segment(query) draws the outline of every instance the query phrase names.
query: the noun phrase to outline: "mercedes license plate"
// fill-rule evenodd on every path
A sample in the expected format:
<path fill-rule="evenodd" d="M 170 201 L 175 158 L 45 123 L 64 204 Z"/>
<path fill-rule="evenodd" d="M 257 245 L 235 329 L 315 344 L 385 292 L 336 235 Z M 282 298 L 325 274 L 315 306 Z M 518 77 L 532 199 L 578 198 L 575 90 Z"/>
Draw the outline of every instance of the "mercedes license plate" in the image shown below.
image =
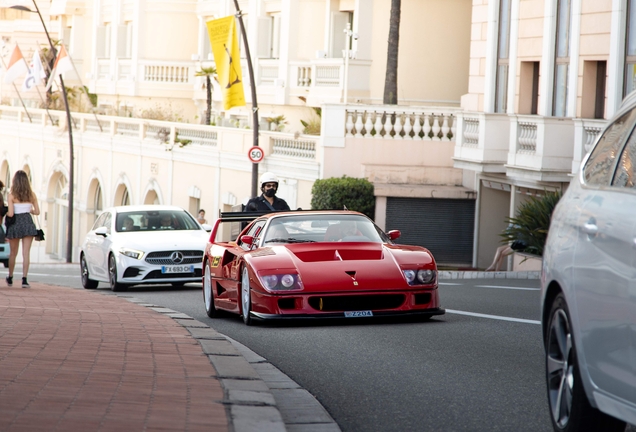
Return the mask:
<path fill-rule="evenodd" d="M 368 310 L 364 311 L 344 311 L 345 317 L 372 317 L 373 315 L 372 311 Z"/>
<path fill-rule="evenodd" d="M 194 265 L 176 265 L 174 266 L 162 266 L 161 270 L 162 274 L 183 273 L 194 273 Z"/>

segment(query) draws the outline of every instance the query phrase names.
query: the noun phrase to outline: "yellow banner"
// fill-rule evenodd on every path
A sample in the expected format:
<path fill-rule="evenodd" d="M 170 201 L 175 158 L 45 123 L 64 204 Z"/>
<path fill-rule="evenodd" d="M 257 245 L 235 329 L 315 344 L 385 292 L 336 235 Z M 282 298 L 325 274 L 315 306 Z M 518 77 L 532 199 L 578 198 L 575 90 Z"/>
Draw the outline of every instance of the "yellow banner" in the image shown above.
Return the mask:
<path fill-rule="evenodd" d="M 227 110 L 235 106 L 245 106 L 244 90 L 243 86 L 240 59 L 240 54 L 236 28 L 236 21 L 234 15 L 210 21 L 206 23 L 217 70 L 217 78 L 223 92 L 224 104 L 224 109 Z"/>

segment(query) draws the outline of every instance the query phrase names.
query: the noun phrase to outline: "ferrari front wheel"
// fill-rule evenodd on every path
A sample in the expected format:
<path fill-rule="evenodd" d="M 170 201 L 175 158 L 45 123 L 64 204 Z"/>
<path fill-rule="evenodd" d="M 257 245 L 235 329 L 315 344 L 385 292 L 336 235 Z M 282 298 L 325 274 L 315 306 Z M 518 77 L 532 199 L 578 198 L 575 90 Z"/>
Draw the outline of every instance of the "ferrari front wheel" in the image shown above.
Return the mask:
<path fill-rule="evenodd" d="M 242 316 L 244 323 L 248 326 L 252 324 L 252 319 L 250 315 L 251 309 L 251 292 L 249 280 L 249 275 L 247 267 L 243 267 L 242 273 L 241 284 L 241 306 Z"/>
<path fill-rule="evenodd" d="M 203 282 L 203 294 L 206 313 L 208 317 L 213 318 L 217 316 L 218 312 L 214 304 L 214 299 L 212 286 L 211 273 L 209 264 L 206 260 L 205 266 Z"/>

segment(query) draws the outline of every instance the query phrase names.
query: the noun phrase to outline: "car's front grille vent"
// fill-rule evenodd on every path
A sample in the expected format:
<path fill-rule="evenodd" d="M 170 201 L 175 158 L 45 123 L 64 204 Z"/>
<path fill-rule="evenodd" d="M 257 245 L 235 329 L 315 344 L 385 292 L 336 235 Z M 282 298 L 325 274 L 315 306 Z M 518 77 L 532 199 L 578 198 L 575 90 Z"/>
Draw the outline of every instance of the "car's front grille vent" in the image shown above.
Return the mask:
<path fill-rule="evenodd" d="M 128 267 L 124 272 L 123 277 L 125 278 L 129 278 L 138 276 L 140 272 L 140 269 L 135 267 Z"/>
<path fill-rule="evenodd" d="M 197 264 L 202 263 L 203 257 L 203 251 L 199 250 L 184 250 L 180 251 L 162 251 L 152 252 L 147 255 L 145 259 L 146 262 L 153 265 Z M 175 252 L 182 254 L 182 261 L 176 262 L 171 258 Z"/>
<path fill-rule="evenodd" d="M 389 295 L 374 295 L 352 296 L 335 296 L 309 297 L 309 303 L 312 308 L 321 311 L 350 311 L 373 310 L 395 309 L 401 306 L 405 300 L 405 296 L 401 294 L 393 294 Z"/>

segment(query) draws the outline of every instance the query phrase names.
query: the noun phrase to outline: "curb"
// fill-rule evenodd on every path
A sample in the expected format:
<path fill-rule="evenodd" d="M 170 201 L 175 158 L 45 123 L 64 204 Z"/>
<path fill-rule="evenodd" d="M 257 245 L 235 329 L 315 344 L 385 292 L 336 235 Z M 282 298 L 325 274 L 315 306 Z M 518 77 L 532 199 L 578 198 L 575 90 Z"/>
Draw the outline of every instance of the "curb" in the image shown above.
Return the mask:
<path fill-rule="evenodd" d="M 103 295 L 113 295 L 170 317 L 188 330 L 191 335 L 201 346 L 202 350 L 216 370 L 224 393 L 223 403 L 233 432 L 254 432 L 309 431 L 340 432 L 340 428 L 313 395 L 292 380 L 265 359 L 238 342 L 218 332 L 207 325 L 185 314 L 171 309 L 148 303 L 143 300 L 125 295 L 105 293 Z"/>

